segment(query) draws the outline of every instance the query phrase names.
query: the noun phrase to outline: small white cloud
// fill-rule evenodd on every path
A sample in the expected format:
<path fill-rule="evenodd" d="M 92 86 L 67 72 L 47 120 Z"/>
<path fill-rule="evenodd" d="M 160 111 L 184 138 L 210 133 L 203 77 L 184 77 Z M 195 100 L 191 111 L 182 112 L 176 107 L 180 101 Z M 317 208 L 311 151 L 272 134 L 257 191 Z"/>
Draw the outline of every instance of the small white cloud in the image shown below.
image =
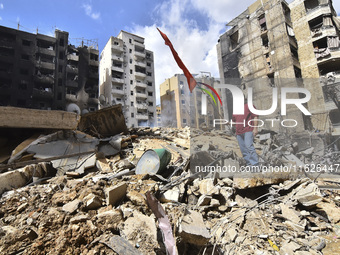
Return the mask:
<path fill-rule="evenodd" d="M 1 10 L 4 9 L 4 6 L 1 2 L 0 4 L 0 8 Z"/>
<path fill-rule="evenodd" d="M 2 19 L 2 17 L 0 17 L 0 22 Z"/>
<path fill-rule="evenodd" d="M 92 7 L 90 4 L 83 4 L 82 8 L 85 10 L 86 15 L 90 17 L 95 20 L 98 20 L 100 17 L 100 13 L 98 12 L 93 12 Z"/>

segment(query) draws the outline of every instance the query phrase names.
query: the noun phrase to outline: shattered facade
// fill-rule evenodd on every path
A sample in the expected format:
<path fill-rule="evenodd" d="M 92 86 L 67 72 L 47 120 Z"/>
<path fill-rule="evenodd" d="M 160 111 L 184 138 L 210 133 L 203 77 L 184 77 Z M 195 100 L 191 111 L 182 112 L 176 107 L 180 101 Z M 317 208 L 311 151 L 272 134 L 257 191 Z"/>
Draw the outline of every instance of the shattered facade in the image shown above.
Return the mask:
<path fill-rule="evenodd" d="M 167 127 L 176 127 L 178 128 L 188 126 L 198 128 L 208 126 L 213 126 L 213 119 L 221 119 L 222 113 L 222 109 L 214 105 L 211 98 L 207 97 L 207 114 L 205 115 L 201 114 L 202 106 L 202 90 L 196 89 L 191 93 L 188 86 L 186 77 L 182 74 L 177 74 L 172 77 L 164 81 L 160 86 L 160 93 L 162 116 L 161 114 L 162 126 Z M 219 80 L 212 77 L 203 77 L 196 76 L 195 81 L 205 83 L 213 87 L 219 83 Z"/>
<path fill-rule="evenodd" d="M 339 79 L 340 49 L 339 44 L 340 24 L 340 20 L 335 11 L 330 0 L 308 0 L 304 1 L 298 0 L 294 0 L 289 6 L 291 10 L 291 14 L 294 30 L 298 45 L 299 62 L 300 62 L 302 76 L 305 80 L 304 85 L 307 89 L 311 91 L 312 97 L 308 104 L 308 108 L 312 114 L 312 121 L 313 127 L 319 130 L 325 130 L 336 136 L 340 135 L 340 113 L 339 102 L 340 98 Z"/>
<path fill-rule="evenodd" d="M 156 108 L 155 81 L 154 70 L 154 61 L 153 52 L 145 49 L 144 38 L 124 31 L 121 31 L 117 37 L 110 37 L 101 54 L 100 59 L 100 87 L 101 107 L 104 107 L 117 104 L 122 104 L 126 122 L 128 127 L 149 126 L 153 126 L 157 125 Z"/>
<path fill-rule="evenodd" d="M 83 45 L 77 48 L 68 44 L 69 32 L 55 30 L 55 36 L 53 37 L 40 34 L 33 34 L 22 31 L 0 26 L 0 86 L 1 90 L 0 97 L 0 105 L 49 110 L 64 110 L 75 111 L 79 113 L 98 109 L 98 50 Z"/>
<path fill-rule="evenodd" d="M 329 97 L 325 98 L 319 79 L 329 72 L 336 72 L 338 43 L 338 30 L 336 26 L 337 18 L 332 6 L 332 2 L 324 1 L 319 5 L 318 1 L 294 1 L 289 5 L 284 1 L 278 0 L 257 1 L 240 15 L 227 24 L 230 28 L 227 32 L 221 35 L 217 47 L 220 75 L 224 83 L 234 84 L 243 89 L 246 95 L 248 86 L 254 89 L 254 106 L 259 109 L 270 109 L 272 100 L 263 100 L 263 98 L 272 98 L 272 88 L 293 87 L 297 88 L 303 87 L 311 91 L 312 97 L 307 106 L 312 115 L 310 118 L 305 116 L 295 106 L 287 107 L 287 116 L 280 116 L 279 108 L 269 117 L 279 119 L 294 119 L 300 124 L 293 128 L 283 130 L 279 127 L 270 128 L 283 132 L 288 130 L 292 132 L 301 131 L 308 128 L 325 131 L 329 131 L 329 128 L 337 125 L 335 105 Z M 321 58 L 321 53 L 315 51 L 316 41 L 320 39 L 320 48 L 327 44 L 327 35 L 335 42 L 332 54 Z M 222 95 L 225 106 L 225 118 L 230 120 L 232 112 L 232 97 L 228 91 L 224 91 Z M 313 37 L 315 26 L 320 27 L 323 32 L 325 27 L 327 32 L 317 38 Z M 322 27 L 321 20 L 324 15 L 328 25 Z M 328 121 L 327 116 L 334 120 L 330 126 Z M 308 13 L 305 6 L 314 5 L 314 11 L 309 6 Z M 270 127 L 265 124 L 264 128 L 269 129 Z"/>

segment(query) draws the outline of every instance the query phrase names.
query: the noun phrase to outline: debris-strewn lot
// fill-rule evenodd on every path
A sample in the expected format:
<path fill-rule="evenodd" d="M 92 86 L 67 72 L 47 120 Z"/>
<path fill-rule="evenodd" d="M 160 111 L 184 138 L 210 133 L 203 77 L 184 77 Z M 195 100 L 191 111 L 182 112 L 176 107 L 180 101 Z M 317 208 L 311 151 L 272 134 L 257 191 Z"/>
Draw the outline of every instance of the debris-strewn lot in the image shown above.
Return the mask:
<path fill-rule="evenodd" d="M 15 150 L 6 164 L 0 165 L 2 172 L 0 179 L 0 254 L 213 254 L 340 254 L 340 210 L 339 179 L 334 172 L 329 178 L 318 178 L 307 173 L 270 177 L 252 176 L 248 178 L 210 174 L 203 175 L 190 171 L 190 152 L 196 160 L 210 160 L 240 166 L 244 164 L 234 136 L 226 131 L 208 131 L 162 128 L 133 128 L 128 133 L 107 137 L 94 137 L 78 131 L 60 131 L 40 137 L 36 136 L 23 143 Z M 304 145 L 303 135 L 289 139 L 267 133 L 260 135 L 256 142 L 256 148 L 264 164 L 278 165 L 316 163 L 320 162 L 329 165 L 339 163 L 339 154 L 316 136 L 310 136 Z M 161 172 L 137 175 L 135 169 L 144 152 L 151 149 L 167 149 L 171 154 L 170 162 Z"/>

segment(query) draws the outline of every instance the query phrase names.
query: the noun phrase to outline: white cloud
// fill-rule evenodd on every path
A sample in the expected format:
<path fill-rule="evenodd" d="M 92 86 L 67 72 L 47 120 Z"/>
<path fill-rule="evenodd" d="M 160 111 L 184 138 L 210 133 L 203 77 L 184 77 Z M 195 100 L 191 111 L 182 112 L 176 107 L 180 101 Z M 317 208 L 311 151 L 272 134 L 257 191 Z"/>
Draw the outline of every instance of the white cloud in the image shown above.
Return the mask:
<path fill-rule="evenodd" d="M 163 3 L 157 6 L 154 11 L 157 17 L 155 24 L 148 26 L 141 26 L 137 25 L 130 31 L 145 38 L 146 48 L 154 52 L 156 93 L 157 103 L 160 103 L 159 94 L 159 86 L 165 79 L 169 78 L 178 73 L 182 74 L 183 72 L 177 65 L 168 46 L 165 45 L 163 40 L 156 28 L 157 27 L 168 36 L 181 59 L 192 74 L 197 74 L 201 71 L 210 72 L 212 76 L 219 77 L 218 68 L 216 47 L 217 41 L 221 32 L 224 28 L 224 24 L 208 17 L 207 20 L 208 24 L 207 29 L 201 29 L 198 25 L 198 21 L 187 18 L 187 11 L 193 7 L 190 0 L 172 0 Z M 200 8 L 195 10 L 201 11 Z"/>
<path fill-rule="evenodd" d="M 0 22 L 2 19 L 2 17 L 0 17 Z"/>
<path fill-rule="evenodd" d="M 100 17 L 100 13 L 98 12 L 93 12 L 92 7 L 90 4 L 83 4 L 82 8 L 85 10 L 86 15 L 90 17 L 95 20 L 98 20 Z"/>
<path fill-rule="evenodd" d="M 176 63 L 168 46 L 165 45 L 163 40 L 156 28 L 157 27 L 168 36 L 179 55 L 191 73 L 198 73 L 202 71 L 210 72 L 215 77 L 219 77 L 216 46 L 219 37 L 226 29 L 225 24 L 246 10 L 256 0 L 243 0 L 236 3 L 232 0 L 211 0 L 208 2 L 204 0 L 167 0 L 156 6 L 152 14 L 155 24 L 148 26 L 136 25 L 129 31 L 145 38 L 146 48 L 154 52 L 156 92 L 157 103 L 160 103 L 159 94 L 159 85 L 166 79 L 171 77 L 177 73 L 183 73 Z M 333 1 L 334 6 L 335 10 L 339 11 L 340 3 L 334 3 L 339 1 Z M 207 26 L 199 26 L 202 21 L 202 15 L 204 18 L 203 22 L 207 22 Z"/>
<path fill-rule="evenodd" d="M 1 10 L 5 8 L 4 7 L 3 3 L 0 3 L 0 8 Z"/>

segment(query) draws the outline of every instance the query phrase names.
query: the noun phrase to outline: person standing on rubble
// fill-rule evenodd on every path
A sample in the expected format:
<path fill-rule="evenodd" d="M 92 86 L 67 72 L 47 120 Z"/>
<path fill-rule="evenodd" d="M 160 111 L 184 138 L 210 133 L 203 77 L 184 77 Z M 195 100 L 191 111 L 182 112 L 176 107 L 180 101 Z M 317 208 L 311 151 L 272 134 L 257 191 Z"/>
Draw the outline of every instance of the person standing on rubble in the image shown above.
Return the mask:
<path fill-rule="evenodd" d="M 257 122 L 258 116 L 254 114 L 249 110 L 246 97 L 245 99 L 244 108 L 244 115 L 238 115 L 234 114 L 232 118 L 232 125 L 236 125 L 236 137 L 242 154 L 247 166 L 258 166 L 259 164 L 258 156 L 255 149 L 254 144 L 254 137 L 258 134 Z M 249 122 L 251 125 L 250 127 Z"/>

